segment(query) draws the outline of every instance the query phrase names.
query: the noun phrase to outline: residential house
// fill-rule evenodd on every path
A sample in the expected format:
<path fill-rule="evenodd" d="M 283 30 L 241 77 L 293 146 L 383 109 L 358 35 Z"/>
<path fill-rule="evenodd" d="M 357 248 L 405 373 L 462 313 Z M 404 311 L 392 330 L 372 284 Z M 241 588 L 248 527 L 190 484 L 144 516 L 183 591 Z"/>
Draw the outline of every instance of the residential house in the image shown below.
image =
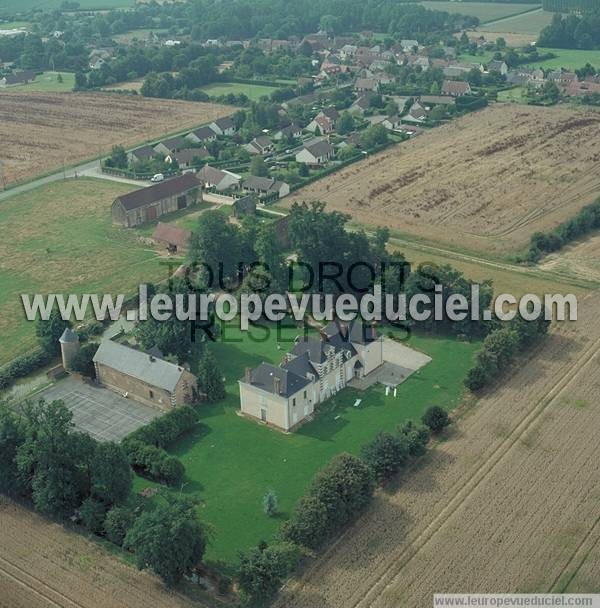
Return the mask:
<path fill-rule="evenodd" d="M 357 78 L 357 79 L 354 85 L 355 90 L 360 93 L 365 92 L 377 92 L 379 89 L 379 83 L 376 79 L 372 78 Z"/>
<path fill-rule="evenodd" d="M 207 125 L 218 135 L 232 136 L 237 130 L 231 116 L 226 117 L 220 118 Z"/>
<path fill-rule="evenodd" d="M 420 56 L 415 56 L 408 59 L 408 64 L 415 68 L 420 67 L 422 71 L 427 71 L 430 66 L 430 61 L 428 57 Z"/>
<path fill-rule="evenodd" d="M 25 70 L 27 71 L 14 72 L 14 73 L 5 75 L 4 77 L 0 79 L 0 86 L 11 86 L 27 84 L 34 81 L 36 77 L 36 73 L 32 70 Z"/>
<path fill-rule="evenodd" d="M 505 77 L 508 73 L 509 69 L 507 64 L 501 60 L 494 60 L 489 62 L 487 67 L 487 71 L 490 72 L 494 71 L 499 73 Z"/>
<path fill-rule="evenodd" d="M 250 176 L 244 180 L 241 185 L 244 191 L 266 196 L 277 194 L 278 198 L 281 198 L 289 194 L 290 190 L 289 184 L 285 182 L 279 181 L 269 177 L 254 176 Z"/>
<path fill-rule="evenodd" d="M 418 49 L 419 44 L 417 40 L 411 39 L 403 39 L 399 42 L 404 53 L 414 53 L 416 49 Z"/>
<path fill-rule="evenodd" d="M 173 224 L 159 222 L 154 231 L 152 237 L 158 244 L 164 245 L 170 254 L 185 253 L 188 248 L 190 238 L 191 238 L 191 231 L 179 227 Z"/>
<path fill-rule="evenodd" d="M 197 378 L 183 367 L 171 363 L 157 356 L 143 352 L 109 340 L 103 340 L 93 358 L 97 381 L 104 386 L 139 402 L 165 410 L 176 406 L 195 402 L 198 397 Z"/>
<path fill-rule="evenodd" d="M 419 102 L 415 102 L 411 107 L 406 115 L 402 116 L 402 122 L 416 123 L 419 124 L 426 122 L 428 115 L 427 111 L 425 109 Z"/>
<path fill-rule="evenodd" d="M 578 82 L 578 77 L 574 72 L 564 71 L 562 69 L 558 69 L 551 72 L 547 74 L 547 80 L 554 82 L 559 86 L 565 86 L 569 85 L 574 82 Z"/>
<path fill-rule="evenodd" d="M 198 165 L 200 161 L 210 156 L 209 151 L 205 148 L 186 148 L 179 151 L 170 153 L 164 157 L 167 163 L 172 163 L 176 161 L 180 169 L 187 169 Z"/>
<path fill-rule="evenodd" d="M 216 140 L 217 136 L 216 132 L 207 126 L 203 126 L 189 133 L 186 137 L 191 143 L 196 143 L 205 144 Z"/>
<path fill-rule="evenodd" d="M 339 52 L 340 56 L 343 60 L 349 59 L 349 60 L 353 59 L 356 55 L 357 51 L 357 46 L 352 44 L 346 44 L 341 48 Z"/>
<path fill-rule="evenodd" d="M 450 65 L 442 68 L 443 73 L 445 77 L 452 78 L 463 77 L 467 75 L 472 69 L 476 69 L 483 73 L 484 71 L 483 65 L 479 63 L 478 64 L 468 63 L 467 64 L 461 63 L 454 63 Z"/>
<path fill-rule="evenodd" d="M 302 149 L 296 154 L 295 158 L 296 162 L 303 163 L 313 166 L 320 166 L 325 164 L 334 157 L 334 150 L 330 143 L 325 139 L 319 139 L 305 143 Z"/>
<path fill-rule="evenodd" d="M 452 97 L 457 97 L 471 94 L 472 92 L 471 88 L 469 83 L 465 81 L 460 81 L 444 80 L 441 91 L 442 95 L 448 95 Z"/>
<path fill-rule="evenodd" d="M 251 142 L 243 146 L 250 154 L 257 155 L 262 155 L 267 154 L 273 151 L 274 145 L 270 138 L 266 136 L 260 136 L 254 138 Z"/>
<path fill-rule="evenodd" d="M 518 68 L 509 70 L 506 76 L 507 83 L 516 86 L 531 86 L 535 88 L 540 88 L 545 83 L 545 77 L 543 72 L 540 68 L 536 69 L 520 67 Z"/>
<path fill-rule="evenodd" d="M 291 138 L 296 139 L 300 138 L 302 134 L 302 127 L 295 123 L 293 123 L 276 132 L 273 137 L 274 140 L 279 141 Z"/>
<path fill-rule="evenodd" d="M 153 147 L 149 145 L 146 145 L 134 150 L 127 153 L 128 161 L 130 163 L 134 163 L 147 161 L 153 159 L 156 153 Z"/>
<path fill-rule="evenodd" d="M 225 170 L 220 170 L 206 164 L 196 175 L 205 188 L 214 188 L 218 191 L 222 191 L 231 188 L 237 188 L 241 180 L 241 176 Z"/>
<path fill-rule="evenodd" d="M 165 155 L 165 156 L 172 153 L 177 152 L 189 146 L 189 142 L 179 135 L 175 137 L 169 138 L 160 142 L 154 146 L 155 153 Z"/>
<path fill-rule="evenodd" d="M 563 87 L 564 94 L 568 96 L 579 97 L 594 94 L 600 94 L 600 82 L 596 82 L 592 80 L 586 80 L 584 81 L 572 82 Z"/>
<path fill-rule="evenodd" d="M 354 378 L 363 378 L 384 364 L 383 351 L 383 339 L 374 328 L 359 321 L 353 321 L 349 323 L 331 322 L 321 333 L 320 337 L 308 336 L 299 337 L 291 351 L 286 356 L 285 362 L 279 366 L 263 363 L 253 370 L 247 367 L 244 378 L 239 381 L 240 393 L 240 405 L 242 414 L 249 416 L 287 432 L 295 428 L 304 421 L 311 418 L 318 405 L 322 403 L 342 389 Z"/>
<path fill-rule="evenodd" d="M 306 126 L 306 130 L 312 133 L 317 133 L 318 130 L 320 134 L 326 135 L 334 131 L 334 123 L 331 119 L 326 116 L 319 114 Z"/>
<path fill-rule="evenodd" d="M 388 116 L 383 119 L 380 123 L 388 130 L 398 130 L 401 125 L 401 118 L 397 115 L 392 116 Z"/>
<path fill-rule="evenodd" d="M 134 227 L 145 222 L 153 221 L 165 214 L 186 208 L 202 200 L 202 193 L 201 184 L 192 173 L 187 173 L 150 186 L 142 188 L 116 198 L 111 207 L 112 219 L 114 224 L 126 227 Z"/>
<path fill-rule="evenodd" d="M 370 108 L 371 100 L 375 94 L 371 92 L 367 92 L 359 96 L 353 103 L 350 107 L 348 111 L 352 114 L 362 114 Z"/>

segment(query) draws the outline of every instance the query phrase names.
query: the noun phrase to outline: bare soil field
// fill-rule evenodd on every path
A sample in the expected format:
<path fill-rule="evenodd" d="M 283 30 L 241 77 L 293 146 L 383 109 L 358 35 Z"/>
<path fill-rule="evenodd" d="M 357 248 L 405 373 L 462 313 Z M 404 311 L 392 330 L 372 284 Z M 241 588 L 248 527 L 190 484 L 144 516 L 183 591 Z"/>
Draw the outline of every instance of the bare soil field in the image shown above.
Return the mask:
<path fill-rule="evenodd" d="M 150 606 L 164 608 L 198 607 L 202 605 L 179 593 L 168 593 L 156 578 L 123 563 L 105 550 L 76 533 L 65 530 L 62 526 L 50 522 L 14 503 L 2 498 L 0 504 L 0 608 L 124 608 L 146 608 Z"/>
<path fill-rule="evenodd" d="M 231 108 L 216 104 L 153 99 L 104 93 L 47 93 L 4 91 L 0 95 L 0 140 L 3 144 L 0 159 L 4 164 L 5 179 L 7 183 L 21 180 L 107 153 L 115 143 L 132 146 L 170 132 L 193 127 L 233 113 Z"/>
<path fill-rule="evenodd" d="M 545 108 L 498 104 L 426 132 L 413 140 L 390 148 L 301 189 L 283 201 L 288 206 L 295 201 L 324 200 L 329 208 L 350 213 L 356 221 L 366 225 L 383 225 L 407 235 L 463 249 L 505 255 L 524 247 L 534 231 L 552 228 L 594 200 L 600 192 L 600 152 L 591 144 L 600 137 L 600 112 L 562 107 Z"/>
<path fill-rule="evenodd" d="M 283 608 L 360 608 L 431 607 L 433 592 L 520 592 L 564 590 L 570 580 L 575 589 L 599 590 L 600 576 L 597 569 L 600 533 L 600 450 L 596 430 L 600 422 L 600 375 L 600 322 L 597 318 L 600 293 L 580 299 L 579 322 L 557 326 L 526 362 L 462 413 L 448 435 L 415 470 L 407 473 L 397 486 L 379 494 L 372 509 L 304 573 L 299 581 L 289 583 L 276 606 Z"/>

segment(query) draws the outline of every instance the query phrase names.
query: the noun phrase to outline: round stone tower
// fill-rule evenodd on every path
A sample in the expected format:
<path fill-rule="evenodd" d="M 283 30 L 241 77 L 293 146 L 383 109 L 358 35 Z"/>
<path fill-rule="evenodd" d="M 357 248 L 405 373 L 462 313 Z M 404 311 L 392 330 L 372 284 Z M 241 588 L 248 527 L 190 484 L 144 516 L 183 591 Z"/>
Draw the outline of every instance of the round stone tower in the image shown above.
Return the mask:
<path fill-rule="evenodd" d="M 70 370 L 73 359 L 79 350 L 80 346 L 78 335 L 67 326 L 59 340 L 61 348 L 62 362 L 63 368 L 66 370 Z"/>

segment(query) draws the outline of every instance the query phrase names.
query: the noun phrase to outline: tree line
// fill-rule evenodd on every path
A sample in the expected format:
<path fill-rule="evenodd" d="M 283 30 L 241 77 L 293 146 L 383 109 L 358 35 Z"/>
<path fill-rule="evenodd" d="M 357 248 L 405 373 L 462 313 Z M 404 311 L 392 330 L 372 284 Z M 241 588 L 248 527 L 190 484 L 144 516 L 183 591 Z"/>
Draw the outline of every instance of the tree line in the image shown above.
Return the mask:
<path fill-rule="evenodd" d="M 596 3 L 596 8 L 591 12 L 579 16 L 572 14 L 565 16 L 558 13 L 554 15 L 551 24 L 542 29 L 537 42 L 538 46 L 577 49 L 589 49 L 600 48 L 600 10 Z"/>

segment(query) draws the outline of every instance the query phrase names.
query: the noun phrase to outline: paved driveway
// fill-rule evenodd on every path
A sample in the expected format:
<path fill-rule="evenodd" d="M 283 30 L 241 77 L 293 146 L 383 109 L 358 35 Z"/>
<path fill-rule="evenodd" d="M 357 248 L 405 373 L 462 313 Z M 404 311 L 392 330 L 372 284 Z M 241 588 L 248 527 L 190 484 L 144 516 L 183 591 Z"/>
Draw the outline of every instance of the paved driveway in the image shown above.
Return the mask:
<path fill-rule="evenodd" d="M 36 395 L 48 401 L 62 400 L 73 413 L 73 423 L 78 430 L 86 432 L 99 441 L 112 441 L 119 442 L 128 434 L 161 415 L 161 411 L 136 402 L 107 389 L 82 383 L 76 377 L 69 377 Z"/>

